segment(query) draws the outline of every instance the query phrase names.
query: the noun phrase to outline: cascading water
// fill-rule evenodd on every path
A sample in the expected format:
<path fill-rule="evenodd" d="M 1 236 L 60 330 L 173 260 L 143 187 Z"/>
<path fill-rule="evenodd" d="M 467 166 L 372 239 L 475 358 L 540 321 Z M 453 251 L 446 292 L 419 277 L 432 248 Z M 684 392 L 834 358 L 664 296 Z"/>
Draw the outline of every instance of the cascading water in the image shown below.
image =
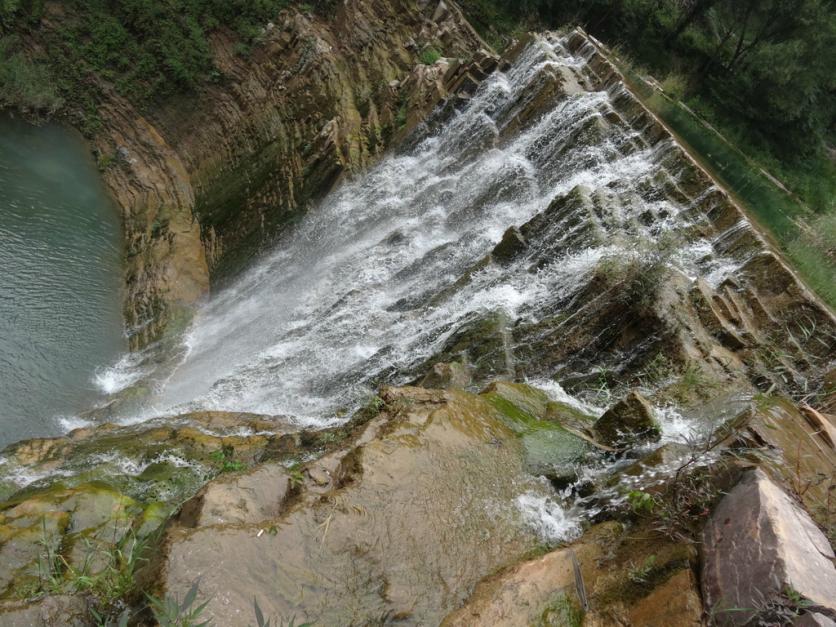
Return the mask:
<path fill-rule="evenodd" d="M 635 241 L 681 225 L 684 209 L 667 198 L 644 200 L 635 190 L 658 174 L 671 144 L 668 140 L 651 148 L 636 142 L 637 132 L 625 126 L 610 126 L 602 136 L 589 131 L 609 111 L 619 92 L 585 91 L 553 99 L 541 115 L 520 127 L 520 112 L 536 94 L 543 75 L 579 73 L 586 63 L 584 56 L 573 56 L 558 38 L 537 38 L 510 68 L 487 79 L 464 109 L 453 115 L 437 133 L 414 143 L 406 153 L 389 156 L 370 172 L 335 191 L 293 231 L 276 244 L 276 251 L 201 308 L 184 337 L 180 362 L 170 371 L 151 372 L 136 355 L 100 377 L 112 392 L 144 375 L 155 387 L 141 418 L 205 408 L 288 416 L 304 425 L 325 425 L 363 402 L 380 382 L 408 382 L 411 370 L 433 356 L 460 326 L 482 312 L 502 311 L 510 318 L 535 322 L 585 281 L 604 255 L 632 255 Z M 578 226 L 554 237 L 549 246 L 559 252 L 533 274 L 524 263 L 482 265 L 465 284 L 438 296 L 489 253 L 509 225 L 522 224 L 546 208 L 554 198 L 580 185 L 630 197 L 601 221 L 607 231 L 604 240 L 578 239 Z M 691 275 L 717 273 L 720 263 L 706 254 L 711 244 L 702 240 L 680 251 L 675 261 Z M 648 227 L 635 218 L 650 209 L 661 218 Z"/>

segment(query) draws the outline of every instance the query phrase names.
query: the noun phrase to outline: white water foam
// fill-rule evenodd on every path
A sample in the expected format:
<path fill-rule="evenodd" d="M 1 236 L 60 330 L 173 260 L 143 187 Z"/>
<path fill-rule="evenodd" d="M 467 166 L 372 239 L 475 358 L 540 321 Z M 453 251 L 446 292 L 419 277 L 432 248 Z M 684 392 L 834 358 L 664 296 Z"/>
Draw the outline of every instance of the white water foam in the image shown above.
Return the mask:
<path fill-rule="evenodd" d="M 178 352 L 178 366 L 165 369 L 128 357 L 98 376 L 99 388 L 113 393 L 141 381 L 153 390 L 144 407 L 117 418 L 123 424 L 194 410 L 226 410 L 290 416 L 305 427 L 331 426 L 362 404 L 382 382 L 401 384 L 413 378 L 415 369 L 443 349 L 445 342 L 466 324 L 492 313 L 502 312 L 511 320 L 537 321 L 555 315 L 554 304 L 584 286 L 602 258 L 637 254 L 636 238 L 651 240 L 683 223 L 686 208 L 666 199 L 643 197 L 672 147 L 669 142 L 643 149 L 633 145 L 637 133 L 626 127 L 599 125 L 613 95 L 602 91 L 555 98 L 551 107 L 519 130 L 511 126 L 544 82 L 544 74 L 584 67 L 584 56 L 570 54 L 557 37 L 534 42 L 512 67 L 487 79 L 466 106 L 449 119 L 438 134 L 419 139 L 407 152 L 390 155 L 366 174 L 334 191 L 276 244 L 275 250 L 198 310 Z M 534 273 L 529 262 L 480 266 L 510 224 L 522 225 L 579 184 L 596 195 L 617 194 L 626 201 L 609 203 L 600 218 L 606 237 L 587 236 L 583 219 L 549 235 L 550 254 Z M 718 262 L 707 259 L 708 241 L 673 259 L 690 277 L 718 271 Z M 552 390 L 556 399 L 597 414 L 601 411 Z M 470 281 L 453 292 L 444 291 L 468 272 Z M 649 212 L 660 217 L 648 225 L 638 217 Z"/>
<path fill-rule="evenodd" d="M 55 419 L 59 427 L 63 432 L 68 433 L 77 429 L 89 427 L 96 423 L 95 422 L 76 416 L 57 416 Z"/>
<path fill-rule="evenodd" d="M 687 418 L 681 414 L 677 408 L 671 405 L 660 407 L 654 407 L 654 413 L 662 432 L 660 440 L 661 444 L 670 443 L 679 443 L 681 444 L 692 443 L 697 439 L 706 435 L 704 423 Z"/>
<path fill-rule="evenodd" d="M 110 367 L 98 369 L 94 375 L 93 383 L 104 394 L 114 394 L 126 389 L 140 380 L 148 373 L 140 365 L 142 358 L 142 353 L 129 353 L 121 357 L 117 363 Z"/>
<path fill-rule="evenodd" d="M 592 417 L 596 418 L 601 416 L 606 411 L 606 407 L 598 407 L 582 400 L 566 392 L 562 386 L 555 381 L 548 379 L 533 379 L 528 381 L 528 384 L 545 392 L 551 400 L 562 403 L 580 411 Z"/>
<path fill-rule="evenodd" d="M 521 495 L 517 498 L 516 503 L 525 523 L 537 532 L 544 541 L 554 543 L 568 541 L 580 535 L 581 529 L 579 517 L 568 516 L 566 510 L 555 499 L 535 493 L 530 492 Z"/>

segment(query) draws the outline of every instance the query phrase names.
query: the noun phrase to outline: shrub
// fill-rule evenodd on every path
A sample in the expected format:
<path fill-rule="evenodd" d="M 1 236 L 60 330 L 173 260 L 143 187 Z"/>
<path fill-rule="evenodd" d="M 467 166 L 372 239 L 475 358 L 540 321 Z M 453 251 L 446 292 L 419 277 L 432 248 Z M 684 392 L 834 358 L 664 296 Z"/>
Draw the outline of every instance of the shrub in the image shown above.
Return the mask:
<path fill-rule="evenodd" d="M 433 47 L 427 47 L 420 53 L 419 60 L 425 65 L 432 65 L 442 57 L 441 53 Z"/>
<path fill-rule="evenodd" d="M 28 60 L 21 51 L 15 50 L 16 40 L 10 36 L 0 40 L 0 105 L 13 107 L 25 112 L 42 115 L 54 114 L 62 106 L 63 101 L 47 68 Z"/>

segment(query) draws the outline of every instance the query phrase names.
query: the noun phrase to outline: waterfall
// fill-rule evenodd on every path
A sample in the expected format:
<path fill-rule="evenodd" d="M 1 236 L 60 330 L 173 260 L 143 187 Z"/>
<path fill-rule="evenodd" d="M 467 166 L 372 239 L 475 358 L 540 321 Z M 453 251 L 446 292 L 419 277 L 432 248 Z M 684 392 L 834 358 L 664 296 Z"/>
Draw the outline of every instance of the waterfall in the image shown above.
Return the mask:
<path fill-rule="evenodd" d="M 673 143 L 668 139 L 650 147 L 629 124 L 605 124 L 623 87 L 616 85 L 609 91 L 572 90 L 550 93 L 542 85 L 581 82 L 588 49 L 571 54 L 563 38 L 537 37 L 509 68 L 486 79 L 470 100 L 432 133 L 428 131 L 363 175 L 341 185 L 276 245 L 274 251 L 200 308 L 183 337 L 177 366 L 157 373 L 133 357 L 100 377 L 113 390 L 121 387 L 113 381 L 134 382 L 139 371 L 155 388 L 142 415 L 148 416 L 202 409 L 229 410 L 288 416 L 303 425 L 320 426 L 340 420 L 367 399 L 381 382 L 405 383 L 463 324 L 487 312 L 502 312 L 509 320 L 539 321 L 585 283 L 603 257 L 638 255 L 636 242 L 688 224 L 688 203 L 643 193 L 663 171 Z M 547 235 L 548 259 L 534 270 L 522 260 L 505 265 L 481 263 L 511 225 L 522 225 L 579 185 L 597 195 L 621 199 L 600 212 L 597 236 L 582 221 Z M 726 262 L 711 254 L 711 242 L 698 239 L 679 250 L 674 260 L 687 275 L 723 278 Z M 458 281 L 467 272 L 470 281 Z"/>

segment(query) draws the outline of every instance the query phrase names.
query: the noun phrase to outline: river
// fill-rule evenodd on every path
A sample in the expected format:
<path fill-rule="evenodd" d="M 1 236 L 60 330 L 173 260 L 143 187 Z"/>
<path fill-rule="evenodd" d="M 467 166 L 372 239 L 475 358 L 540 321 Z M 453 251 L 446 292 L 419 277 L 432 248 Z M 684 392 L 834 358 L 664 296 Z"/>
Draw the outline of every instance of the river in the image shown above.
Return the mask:
<path fill-rule="evenodd" d="M 98 401 L 100 393 L 94 383 L 98 367 L 111 362 L 126 348 L 121 313 L 122 256 L 119 212 L 105 192 L 94 161 L 80 136 L 58 125 L 35 127 L 14 119 L 0 116 L 0 447 L 18 439 L 61 433 L 61 418 L 79 413 Z"/>

